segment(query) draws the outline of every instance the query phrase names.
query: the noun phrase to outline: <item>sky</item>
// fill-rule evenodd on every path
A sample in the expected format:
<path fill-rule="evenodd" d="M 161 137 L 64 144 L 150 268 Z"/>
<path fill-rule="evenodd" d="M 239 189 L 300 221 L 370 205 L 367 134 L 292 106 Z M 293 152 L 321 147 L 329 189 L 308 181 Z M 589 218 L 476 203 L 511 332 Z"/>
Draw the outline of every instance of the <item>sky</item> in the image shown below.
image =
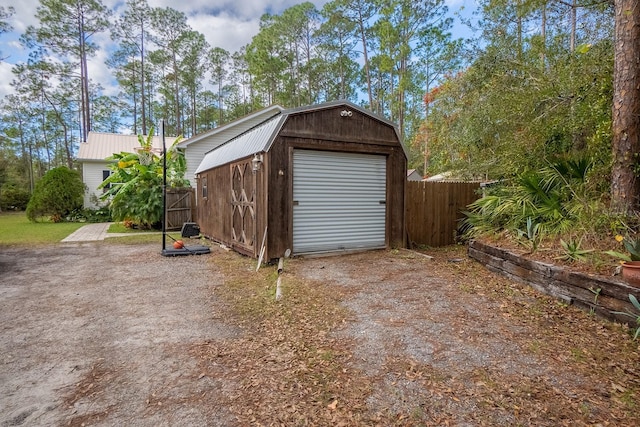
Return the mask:
<path fill-rule="evenodd" d="M 203 34 L 212 47 L 220 47 L 230 52 L 235 52 L 248 43 L 258 31 L 260 17 L 265 13 L 279 14 L 286 9 L 305 0 L 185 0 L 181 1 L 167 0 L 147 0 L 151 7 L 170 7 L 185 13 L 192 29 Z M 9 21 L 14 31 L 0 35 L 0 49 L 1 57 L 5 58 L 0 64 L 0 99 L 13 92 L 10 83 L 13 78 L 11 67 L 15 64 L 26 60 L 28 53 L 21 48 L 18 40 L 29 25 L 38 26 L 39 22 L 34 16 L 40 0 L 0 0 L 0 6 L 15 8 L 15 13 Z M 110 69 L 104 65 L 109 53 L 109 47 L 113 44 L 108 33 L 97 34 L 93 40 L 106 49 L 100 49 L 97 55 L 89 59 L 89 76 L 93 81 L 101 83 L 105 90 L 105 95 L 115 95 L 116 88 L 112 84 L 113 79 Z M 463 7 L 467 14 L 472 8 L 475 0 L 446 0 L 452 13 Z M 113 10 L 116 14 L 120 14 L 125 6 L 125 0 L 102 0 L 103 4 Z M 310 0 L 319 9 L 329 0 Z M 454 37 L 463 35 L 464 29 L 458 25 L 454 31 Z"/>

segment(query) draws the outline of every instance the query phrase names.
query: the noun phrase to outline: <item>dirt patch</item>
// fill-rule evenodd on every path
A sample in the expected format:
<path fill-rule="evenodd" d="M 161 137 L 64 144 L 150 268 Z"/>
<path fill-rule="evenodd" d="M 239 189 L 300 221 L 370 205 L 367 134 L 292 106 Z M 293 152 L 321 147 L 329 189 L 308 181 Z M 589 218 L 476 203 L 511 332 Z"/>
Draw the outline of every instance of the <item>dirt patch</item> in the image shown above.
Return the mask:
<path fill-rule="evenodd" d="M 211 289 L 223 284 L 222 277 L 205 257 L 168 258 L 160 256 L 157 244 L 137 246 L 88 243 L 59 245 L 45 248 L 3 250 L 0 256 L 0 318 L 2 358 L 0 365 L 1 425 L 129 425 L 133 424 L 156 425 L 202 425 L 202 420 L 215 409 L 218 416 L 207 424 L 228 426 L 231 415 L 217 404 L 218 379 L 198 378 L 195 361 L 188 353 L 189 346 L 196 342 L 223 339 L 235 334 L 236 330 L 222 320 Z M 202 405 L 180 404 L 200 399 Z"/>
<path fill-rule="evenodd" d="M 432 251 L 433 260 L 411 251 L 379 251 L 335 257 L 287 260 L 283 277 L 284 299 L 275 302 L 276 267 L 267 265 L 255 273 L 255 261 L 215 247 L 211 255 L 171 258 L 160 257 L 157 245 L 123 245 L 103 242 L 30 249 L 4 249 L 0 255 L 0 349 L 0 426 L 33 425 L 243 425 L 573 425 L 640 425 L 637 403 L 640 392 L 638 343 L 631 341 L 627 328 L 604 321 L 491 273 L 467 258 L 463 247 Z"/>

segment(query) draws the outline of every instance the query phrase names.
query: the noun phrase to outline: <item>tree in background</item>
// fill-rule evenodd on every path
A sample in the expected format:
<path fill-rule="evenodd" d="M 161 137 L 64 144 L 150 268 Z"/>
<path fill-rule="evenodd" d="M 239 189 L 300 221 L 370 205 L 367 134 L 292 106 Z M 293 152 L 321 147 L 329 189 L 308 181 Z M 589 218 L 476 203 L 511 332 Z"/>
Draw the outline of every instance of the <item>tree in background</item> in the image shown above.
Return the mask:
<path fill-rule="evenodd" d="M 348 18 L 344 3 L 330 2 L 323 7 L 321 14 L 324 20 L 319 29 L 317 35 L 319 43 L 318 48 L 319 64 L 329 64 L 329 72 L 324 75 L 320 90 L 324 95 L 324 99 L 336 99 L 355 100 L 359 67 L 355 60 L 357 56 L 356 47 L 357 43 L 356 32 L 356 23 Z"/>
<path fill-rule="evenodd" d="M 374 26 L 374 34 L 379 45 L 378 62 L 380 78 L 386 81 L 388 89 L 380 94 L 382 101 L 377 104 L 387 106 L 382 112 L 393 121 L 397 123 L 402 136 L 412 136 L 419 125 L 422 115 L 412 113 L 421 111 L 423 94 L 429 89 L 423 84 L 428 77 L 423 66 L 431 60 L 428 56 L 435 47 L 436 43 L 443 44 L 448 42 L 451 36 L 447 32 L 452 24 L 452 19 L 446 17 L 448 9 L 443 0 L 432 0 L 417 3 L 410 0 L 384 0 L 380 11 L 381 17 Z M 422 52 L 427 46 L 431 47 Z M 438 34 L 440 38 L 433 37 Z"/>
<path fill-rule="evenodd" d="M 625 213 L 637 212 L 640 207 L 640 179 L 638 178 L 640 149 L 640 95 L 638 91 L 640 84 L 640 12 L 640 6 L 637 1 L 625 0 L 615 0 L 615 50 L 612 153 L 613 159 L 611 186 L 612 208 L 618 212 Z"/>
<path fill-rule="evenodd" d="M 547 9 L 543 17 L 537 3 L 507 2 L 487 2 L 484 7 L 484 39 L 490 43 L 475 54 L 471 64 L 465 71 L 451 75 L 440 83 L 437 95 L 430 100 L 431 152 L 431 170 L 435 172 L 453 169 L 472 175 L 493 178 L 511 177 L 524 170 L 545 167 L 557 157 L 586 157 L 594 162 L 591 172 L 596 176 L 609 176 L 613 51 L 611 8 L 592 6 L 588 15 L 580 15 L 586 25 L 579 25 L 576 36 L 577 47 L 571 51 L 572 36 L 563 18 L 566 10 Z M 545 18 L 545 26 L 540 25 Z"/>
<path fill-rule="evenodd" d="M 69 58 L 71 62 L 71 70 L 79 68 L 81 116 L 81 135 L 82 141 L 86 141 L 87 134 L 91 129 L 91 107 L 89 91 L 89 77 L 87 63 L 87 58 L 95 54 L 97 47 L 91 38 L 96 34 L 109 28 L 109 19 L 110 11 L 98 0 L 41 0 L 36 15 L 40 23 L 40 27 L 28 27 L 25 38 L 32 43 L 37 43 L 43 48 L 45 52 L 50 51 L 64 58 Z"/>
<path fill-rule="evenodd" d="M 188 129 L 189 135 L 194 135 L 197 129 L 198 107 L 199 94 L 203 87 L 203 81 L 205 81 L 205 73 L 208 67 L 207 53 L 210 49 L 209 45 L 202 34 L 191 30 L 184 35 L 184 51 L 180 65 L 181 72 L 180 74 L 184 97 L 189 109 L 184 108 L 182 116 L 185 123 L 184 128 Z"/>
<path fill-rule="evenodd" d="M 148 97 L 146 79 L 147 71 L 146 52 L 149 41 L 151 22 L 150 8 L 146 0 L 127 0 L 127 7 L 122 16 L 118 18 L 112 28 L 111 38 L 119 42 L 119 49 L 113 54 L 111 59 L 108 63 L 115 71 L 116 75 L 125 93 L 130 97 L 132 105 L 133 127 L 133 132 L 147 134 L 147 123 L 150 119 L 148 115 Z"/>
<path fill-rule="evenodd" d="M 151 38 L 158 48 L 151 54 L 150 58 L 159 76 L 159 91 L 163 98 L 158 117 L 167 117 L 167 131 L 172 134 L 183 134 L 182 120 L 183 116 L 182 112 L 183 104 L 181 94 L 181 69 L 180 64 L 187 52 L 189 42 L 193 40 L 196 35 L 187 23 L 187 18 L 185 14 L 174 9 L 168 8 L 156 8 L 151 11 L 153 33 Z"/>
<path fill-rule="evenodd" d="M 217 123 L 220 124 L 224 123 L 224 115 L 223 106 L 224 102 L 223 97 L 225 81 L 228 75 L 228 64 L 230 60 L 230 53 L 221 48 L 217 47 L 211 49 L 209 52 L 209 65 L 211 73 L 211 83 L 217 87 L 217 107 L 219 116 Z"/>
<path fill-rule="evenodd" d="M 12 30 L 14 28 L 6 21 L 15 13 L 15 9 L 11 6 L 6 8 L 4 6 L 0 6 L 0 35 L 4 33 Z M 0 55 L 0 61 L 4 60 Z M 0 54 L 1 55 L 1 51 Z"/>
<path fill-rule="evenodd" d="M 66 167 L 62 166 L 49 170 L 36 184 L 35 189 L 27 206 L 26 214 L 30 221 L 36 221 L 45 216 L 49 216 L 53 222 L 58 222 L 62 221 L 73 211 L 82 207 L 85 187 L 79 173 Z"/>

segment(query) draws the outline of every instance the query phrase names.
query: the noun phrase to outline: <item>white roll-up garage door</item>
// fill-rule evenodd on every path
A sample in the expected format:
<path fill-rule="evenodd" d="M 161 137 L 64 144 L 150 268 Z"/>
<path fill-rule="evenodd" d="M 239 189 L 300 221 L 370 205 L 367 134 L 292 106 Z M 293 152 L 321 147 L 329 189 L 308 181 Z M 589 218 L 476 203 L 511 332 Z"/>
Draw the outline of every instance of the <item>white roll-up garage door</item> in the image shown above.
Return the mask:
<path fill-rule="evenodd" d="M 359 249 L 385 248 L 386 186 L 386 156 L 350 153 L 314 151 L 298 149 L 293 152 L 293 253 L 297 254 Z"/>

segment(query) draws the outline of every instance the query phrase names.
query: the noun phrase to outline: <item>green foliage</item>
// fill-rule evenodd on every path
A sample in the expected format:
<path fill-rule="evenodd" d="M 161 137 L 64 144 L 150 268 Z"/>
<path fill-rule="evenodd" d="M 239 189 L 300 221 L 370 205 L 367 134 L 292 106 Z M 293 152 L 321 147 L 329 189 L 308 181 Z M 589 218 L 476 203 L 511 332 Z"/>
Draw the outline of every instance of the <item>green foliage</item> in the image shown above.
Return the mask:
<path fill-rule="evenodd" d="M 113 172 L 107 179 L 102 182 L 99 188 L 108 188 L 107 192 L 102 196 L 102 200 L 110 200 L 110 209 L 113 220 L 118 221 L 129 220 L 144 228 L 150 228 L 158 224 L 162 219 L 163 156 L 158 156 L 153 150 L 152 144 L 153 138 L 153 127 L 146 138 L 139 134 L 138 139 L 141 148 L 135 153 L 120 152 L 107 159 L 112 161 L 111 168 Z M 186 162 L 183 153 L 176 148 L 181 138 L 177 138 L 167 152 L 166 158 L 167 176 L 167 187 L 182 187 L 190 185 L 183 177 L 186 170 Z"/>
<path fill-rule="evenodd" d="M 590 286 L 589 291 L 594 294 L 594 297 L 593 304 L 589 311 L 590 315 L 594 315 L 597 307 L 598 305 L 598 301 L 600 294 L 601 296 L 602 288 L 595 288 L 591 287 Z"/>
<path fill-rule="evenodd" d="M 588 185 L 592 163 L 579 159 L 561 159 L 539 170 L 522 172 L 509 181 L 506 181 L 492 189 L 488 190 L 486 195 L 470 205 L 465 224 L 470 237 L 489 232 L 498 232 L 502 230 L 510 230 L 516 232 L 527 227 L 520 235 L 529 235 L 530 227 L 538 225 L 551 235 L 569 231 L 582 221 L 590 221 L 593 211 L 598 208 L 590 202 L 593 191 Z"/>
<path fill-rule="evenodd" d="M 111 214 L 109 209 L 105 207 L 102 208 L 94 209 L 78 209 L 70 213 L 67 217 L 69 221 L 77 222 L 96 223 L 112 222 Z"/>
<path fill-rule="evenodd" d="M 623 245 L 627 252 L 626 254 L 621 252 L 612 250 L 606 251 L 604 253 L 613 257 L 618 258 L 624 261 L 640 261 L 640 238 L 633 239 L 629 237 L 623 237 L 619 235 L 616 236 L 616 240 L 623 243 Z"/>
<path fill-rule="evenodd" d="M 542 239 L 543 234 L 541 230 L 541 223 L 534 223 L 531 217 L 528 217 L 526 224 L 526 229 L 524 230 L 517 229 L 516 231 L 520 239 L 529 249 L 531 253 L 536 252 Z"/>
<path fill-rule="evenodd" d="M 431 174 L 451 169 L 496 178 L 515 175 L 523 170 L 538 170 L 545 166 L 546 159 L 559 155 L 581 156 L 599 169 L 598 181 L 607 182 L 611 155 L 612 72 L 613 66 L 610 11 L 589 9 L 590 18 L 599 21 L 592 26 L 600 29 L 589 38 L 589 47 L 571 52 L 566 44 L 568 34 L 563 24 L 552 29 L 558 37 L 543 39 L 537 34 L 504 34 L 514 30 L 512 11 L 500 8 L 504 3 L 486 2 L 484 26 L 489 43 L 478 54 L 474 54 L 471 65 L 465 72 L 450 76 L 442 81 L 431 105 L 430 127 Z M 539 14 L 541 10 L 537 9 L 520 13 Z M 553 25 L 549 14 L 547 25 Z M 527 18 L 519 14 L 518 20 Z"/>
<path fill-rule="evenodd" d="M 13 187 L 6 188 L 4 185 L 0 194 L 0 210 L 4 211 L 9 210 L 17 210 L 24 211 L 26 208 L 30 198 L 30 195 L 28 191 Z"/>
<path fill-rule="evenodd" d="M 631 318 L 635 320 L 635 321 L 638 326 L 635 330 L 633 337 L 634 340 L 637 340 L 640 335 L 640 303 L 638 300 L 633 294 L 629 294 L 629 299 L 636 311 L 635 313 L 629 312 L 615 312 L 618 314 L 626 316 Z"/>
<path fill-rule="evenodd" d="M 629 239 L 625 239 L 623 242 L 625 248 L 628 252 L 632 261 L 640 261 L 640 239 L 634 239 L 636 240 Z"/>
<path fill-rule="evenodd" d="M 562 239 L 560 241 L 564 254 L 557 258 L 562 259 L 571 262 L 575 261 L 579 261 L 583 262 L 587 260 L 587 255 L 593 252 L 593 249 L 581 249 L 581 240 L 576 241 L 572 239 L 567 242 Z"/>
<path fill-rule="evenodd" d="M 49 216 L 55 222 L 63 221 L 68 214 L 82 206 L 84 191 L 85 188 L 79 173 L 63 166 L 52 169 L 45 174 L 36 184 L 33 194 L 27 206 L 26 212 L 27 216 L 31 221 L 35 221 L 44 216 Z"/>

